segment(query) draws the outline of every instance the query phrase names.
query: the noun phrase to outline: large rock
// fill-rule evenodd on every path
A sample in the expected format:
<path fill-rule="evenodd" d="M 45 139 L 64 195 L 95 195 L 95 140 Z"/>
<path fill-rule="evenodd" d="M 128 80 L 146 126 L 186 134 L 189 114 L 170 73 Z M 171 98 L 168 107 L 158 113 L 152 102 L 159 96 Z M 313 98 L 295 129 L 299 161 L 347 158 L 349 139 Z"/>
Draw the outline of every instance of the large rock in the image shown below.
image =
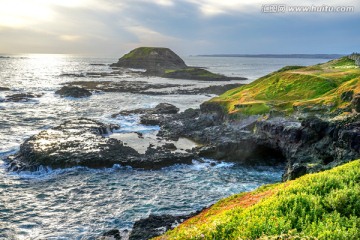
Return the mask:
<path fill-rule="evenodd" d="M 150 72 L 161 73 L 168 69 L 179 69 L 187 67 L 184 61 L 175 53 L 171 50 L 167 48 L 149 47 L 141 47 L 133 50 L 127 54 L 120 58 L 118 62 L 111 65 L 113 67 L 121 67 L 130 68 L 145 69 Z"/>
<path fill-rule="evenodd" d="M 92 93 L 86 89 L 80 87 L 74 86 L 63 86 L 61 89 L 56 91 L 55 94 L 58 94 L 62 96 L 63 97 L 72 97 L 77 98 L 88 97 L 92 95 Z"/>
<path fill-rule="evenodd" d="M 200 212 L 198 212 L 187 215 L 176 216 L 170 215 L 151 215 L 147 218 L 136 221 L 130 234 L 129 240 L 147 240 L 155 237 L 161 235 L 167 231 L 174 228 L 181 223 L 186 220 L 194 216 Z"/>
<path fill-rule="evenodd" d="M 149 115 L 154 116 L 152 115 L 167 114 L 174 114 L 178 113 L 179 110 L 180 109 L 175 106 L 171 104 L 167 103 L 160 103 L 153 108 L 143 108 L 131 110 L 125 110 L 111 116 L 114 118 L 117 117 L 119 115 L 127 116 L 133 114 L 142 114 Z"/>
<path fill-rule="evenodd" d="M 96 121 L 82 118 L 80 119 L 67 121 L 57 127 L 43 131 L 38 134 L 31 137 L 21 145 L 19 153 L 11 158 L 10 165 L 10 169 L 15 170 L 35 170 L 41 165 L 46 166 L 50 166 L 54 168 L 63 168 L 77 166 L 100 167 L 110 167 L 117 163 L 121 163 L 123 160 L 140 155 L 134 149 L 124 146 L 121 141 L 114 139 L 104 137 L 104 135 L 110 133 L 113 129 L 119 127 L 112 125 L 106 125 Z"/>
<path fill-rule="evenodd" d="M 0 87 L 0 91 L 10 91 L 10 88 L 4 87 Z"/>
<path fill-rule="evenodd" d="M 40 166 L 49 166 L 53 168 L 64 168 L 76 166 L 83 166 L 95 168 L 111 167 L 115 164 L 119 164 L 123 166 L 128 166 L 145 169 L 157 169 L 176 164 L 191 164 L 196 155 L 192 153 L 182 152 L 172 152 L 165 148 L 159 147 L 155 148 L 149 147 L 145 154 L 141 154 L 136 150 L 125 145 L 121 139 L 109 137 L 113 129 L 120 128 L 116 125 L 107 125 L 90 119 L 80 118 L 82 119 L 70 120 L 65 122 L 59 126 L 48 130 L 43 131 L 36 135 L 29 138 L 22 144 L 18 153 L 8 158 L 9 164 L 9 170 L 17 171 L 26 170 L 36 170 Z"/>

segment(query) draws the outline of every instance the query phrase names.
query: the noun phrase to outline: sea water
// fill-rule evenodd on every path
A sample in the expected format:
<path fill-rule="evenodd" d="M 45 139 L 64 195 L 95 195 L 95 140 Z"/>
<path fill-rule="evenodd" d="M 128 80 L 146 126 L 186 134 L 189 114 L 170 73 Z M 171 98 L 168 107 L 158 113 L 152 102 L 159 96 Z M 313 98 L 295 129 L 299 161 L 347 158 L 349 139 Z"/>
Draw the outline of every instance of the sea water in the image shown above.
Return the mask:
<path fill-rule="evenodd" d="M 211 159 L 203 159 L 199 161 L 193 161 L 193 165 L 178 165 L 154 171 L 145 171 L 117 165 L 107 169 L 92 169 L 81 167 L 65 169 L 54 169 L 44 166 L 35 172 L 25 172 L 15 173 L 6 171 L 6 162 L 0 159 L 0 239 L 86 239 L 93 238 L 110 229 L 130 229 L 135 221 L 151 214 L 187 214 L 206 207 L 220 199 L 239 192 L 251 190 L 264 184 L 280 181 L 283 168 L 265 167 L 247 168 L 234 163 L 217 162 Z M 182 110 L 199 107 L 202 102 L 210 99 L 213 95 L 152 95 L 125 93 L 96 93 L 88 98 L 77 99 L 60 97 L 54 94 L 64 83 L 75 80 L 88 81 L 143 81 L 151 83 L 177 83 L 182 88 L 197 88 L 212 85 L 223 85 L 225 82 L 216 82 L 165 79 L 154 77 L 137 77 L 126 75 L 96 78 L 87 77 L 79 78 L 60 76 L 63 74 L 95 72 L 111 72 L 110 63 L 116 62 L 116 58 L 66 55 L 12 55 L 7 58 L 0 58 L 0 87 L 9 87 L 11 91 L 0 92 L 0 99 L 4 99 L 6 95 L 29 92 L 44 95 L 26 102 L 0 102 L 0 158 L 3 159 L 10 154 L 16 153 L 24 139 L 41 131 L 58 125 L 66 120 L 82 117 L 94 119 L 107 123 L 115 123 L 121 126 L 121 132 L 138 132 L 150 134 L 159 130 L 159 126 L 142 126 L 137 115 L 112 119 L 111 115 L 122 110 L 153 107 L 162 102 L 174 104 Z M 206 67 L 211 71 L 229 76 L 243 76 L 250 80 L 237 82 L 248 83 L 262 76 L 287 65 L 310 65 L 326 61 L 318 59 L 195 57 L 183 57 L 188 65 Z"/>

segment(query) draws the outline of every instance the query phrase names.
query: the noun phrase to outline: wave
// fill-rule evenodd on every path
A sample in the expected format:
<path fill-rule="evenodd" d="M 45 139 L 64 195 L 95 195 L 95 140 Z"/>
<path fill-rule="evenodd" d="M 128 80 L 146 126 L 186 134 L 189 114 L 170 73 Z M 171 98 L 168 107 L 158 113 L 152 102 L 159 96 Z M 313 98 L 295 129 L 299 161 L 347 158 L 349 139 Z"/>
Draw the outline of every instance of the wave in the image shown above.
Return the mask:
<path fill-rule="evenodd" d="M 121 171 L 145 171 L 141 169 L 135 169 L 129 166 L 123 166 L 119 164 L 115 164 L 110 168 L 101 168 L 97 169 L 81 166 L 69 167 L 71 168 L 56 169 L 46 166 L 41 166 L 35 171 L 27 171 L 13 172 L 9 172 L 9 176 L 16 178 L 20 180 L 26 180 L 37 179 L 42 180 L 46 179 L 53 178 L 63 175 L 83 173 L 109 173 L 109 174 Z M 191 165 L 183 164 L 179 164 L 168 167 L 165 167 L 159 170 L 152 170 L 155 171 L 167 171 L 186 170 L 200 171 L 207 170 L 211 168 L 215 169 L 222 168 L 229 168 L 235 165 L 235 163 L 231 163 L 218 161 L 210 159 L 201 159 L 199 160 L 193 160 Z"/>

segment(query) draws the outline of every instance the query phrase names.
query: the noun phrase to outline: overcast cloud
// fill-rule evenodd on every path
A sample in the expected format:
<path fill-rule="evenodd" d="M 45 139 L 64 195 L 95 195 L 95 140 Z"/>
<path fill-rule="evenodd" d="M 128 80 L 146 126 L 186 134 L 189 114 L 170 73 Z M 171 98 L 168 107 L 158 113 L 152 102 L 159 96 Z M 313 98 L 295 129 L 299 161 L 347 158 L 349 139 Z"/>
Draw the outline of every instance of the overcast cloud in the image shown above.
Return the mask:
<path fill-rule="evenodd" d="M 360 51 L 360 1 L 355 0 L 335 1 L 306 1 L 257 0 L 247 1 L 231 0 L 225 1 L 209 0 L 101 0 L 0 0 L 0 53 L 73 53 L 118 56 L 138 46 L 162 46 L 169 47 L 183 55 L 192 54 L 231 53 L 350 53 L 354 51 Z M 349 13 L 261 13 L 263 4 L 273 4 L 275 3 L 296 6 L 316 5 L 341 6 L 354 6 L 356 11 Z"/>

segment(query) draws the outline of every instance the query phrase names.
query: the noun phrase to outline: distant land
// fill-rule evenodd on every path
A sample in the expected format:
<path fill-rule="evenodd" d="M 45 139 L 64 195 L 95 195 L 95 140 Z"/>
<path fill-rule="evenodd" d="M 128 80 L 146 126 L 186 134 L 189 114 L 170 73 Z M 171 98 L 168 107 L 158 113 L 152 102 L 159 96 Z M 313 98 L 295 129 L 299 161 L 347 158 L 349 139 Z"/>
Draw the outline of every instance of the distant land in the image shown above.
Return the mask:
<path fill-rule="evenodd" d="M 258 58 L 300 58 L 319 59 L 334 59 L 339 58 L 345 56 L 344 54 L 212 54 L 208 55 L 198 55 L 196 56 L 203 57 L 239 57 Z"/>

